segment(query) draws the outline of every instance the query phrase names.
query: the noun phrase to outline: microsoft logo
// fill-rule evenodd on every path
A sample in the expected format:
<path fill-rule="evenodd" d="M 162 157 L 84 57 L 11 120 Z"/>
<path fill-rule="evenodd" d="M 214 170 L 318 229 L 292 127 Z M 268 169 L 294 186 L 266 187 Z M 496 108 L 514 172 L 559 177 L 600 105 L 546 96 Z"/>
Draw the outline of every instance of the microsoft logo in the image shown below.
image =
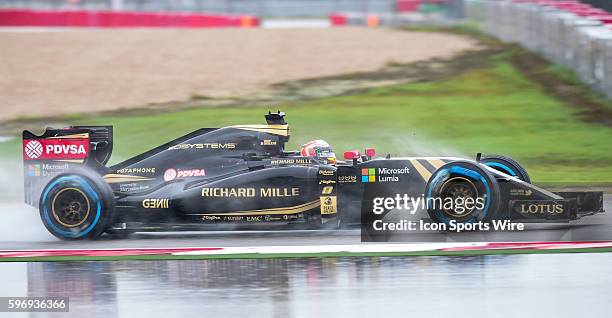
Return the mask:
<path fill-rule="evenodd" d="M 370 182 L 374 182 L 376 181 L 376 177 L 375 168 L 363 168 L 362 171 L 362 182 L 365 183 Z"/>
<path fill-rule="evenodd" d="M 41 176 L 41 169 L 40 165 L 36 164 L 34 165 L 28 165 L 28 176 L 32 177 Z"/>

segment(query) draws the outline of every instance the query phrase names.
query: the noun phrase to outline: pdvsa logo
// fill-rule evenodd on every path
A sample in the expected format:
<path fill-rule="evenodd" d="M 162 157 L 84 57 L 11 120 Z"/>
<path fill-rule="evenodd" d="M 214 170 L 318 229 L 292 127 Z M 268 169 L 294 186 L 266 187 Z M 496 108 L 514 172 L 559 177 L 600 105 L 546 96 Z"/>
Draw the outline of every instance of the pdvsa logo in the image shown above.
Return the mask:
<path fill-rule="evenodd" d="M 36 159 L 40 157 L 41 156 L 43 151 L 43 147 L 41 143 L 35 140 L 31 140 L 26 144 L 25 148 L 25 152 L 27 157 L 32 159 Z"/>
<path fill-rule="evenodd" d="M 178 178 L 198 177 L 202 177 L 206 175 L 205 170 L 203 169 L 195 169 L 177 170 L 172 168 L 168 168 L 164 173 L 164 180 L 167 181 L 171 181 Z"/>
<path fill-rule="evenodd" d="M 83 159 L 87 157 L 89 146 L 89 139 L 85 138 L 81 138 L 79 139 L 50 139 L 28 140 L 24 140 L 24 159 L 28 159 L 33 160 L 38 159 L 43 160 L 48 159 L 52 160 L 57 159 Z"/>
<path fill-rule="evenodd" d="M 169 168 L 171 169 L 167 169 L 164 173 L 164 180 L 166 181 L 170 181 L 175 179 L 177 175 L 177 173 L 176 169 Z"/>
<path fill-rule="evenodd" d="M 45 152 L 48 154 L 57 154 L 62 155 L 60 154 L 81 155 L 85 155 L 86 153 L 85 147 L 82 145 L 77 145 L 72 144 L 68 145 L 46 145 L 45 148 Z"/>

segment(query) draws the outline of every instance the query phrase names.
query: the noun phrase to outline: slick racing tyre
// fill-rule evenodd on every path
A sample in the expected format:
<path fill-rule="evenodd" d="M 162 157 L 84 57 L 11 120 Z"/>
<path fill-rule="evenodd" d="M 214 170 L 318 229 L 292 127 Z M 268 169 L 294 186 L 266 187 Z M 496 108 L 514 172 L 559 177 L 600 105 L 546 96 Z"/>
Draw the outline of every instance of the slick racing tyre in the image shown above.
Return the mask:
<path fill-rule="evenodd" d="M 516 177 L 524 182 L 531 183 L 530 178 L 526 170 L 516 161 L 511 158 L 503 156 L 497 155 L 485 155 L 481 157 L 480 163 L 484 164 L 494 169 L 512 176 Z"/>
<path fill-rule="evenodd" d="M 83 169 L 59 175 L 51 180 L 44 189 L 41 195 L 39 206 L 40 216 L 44 225 L 50 233 L 63 240 L 86 239 L 93 239 L 103 233 L 106 228 L 114 210 L 114 197 L 111 189 L 100 177 Z"/>
<path fill-rule="evenodd" d="M 448 224 L 453 220 L 457 223 L 472 223 L 481 221 L 487 223 L 495 218 L 500 205 L 500 193 L 499 186 L 491 173 L 477 164 L 466 161 L 454 161 L 444 165 L 434 172 L 427 184 L 425 192 L 428 214 L 435 222 Z"/>

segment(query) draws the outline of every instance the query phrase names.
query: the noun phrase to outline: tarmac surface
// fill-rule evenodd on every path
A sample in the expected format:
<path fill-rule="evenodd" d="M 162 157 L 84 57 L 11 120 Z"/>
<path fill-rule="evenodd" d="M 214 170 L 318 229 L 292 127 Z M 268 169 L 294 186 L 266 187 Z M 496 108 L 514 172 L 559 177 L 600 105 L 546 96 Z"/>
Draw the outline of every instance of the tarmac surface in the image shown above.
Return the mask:
<path fill-rule="evenodd" d="M 188 260 L 176 261 L 127 261 L 0 263 L 0 297 L 69 297 L 70 309 L 69 313 L 0 313 L 1 317 L 82 317 L 84 312 L 89 317 L 183 317 L 187 316 L 312 317 L 403 317 L 407 316 L 448 317 L 531 317 L 575 317 L 584 313 L 586 307 L 591 317 L 607 316 L 612 307 L 608 300 L 612 277 L 612 253 L 583 253 L 579 254 L 494 255 L 439 257 L 358 257 L 283 259 Z M 0 249 L 38 249 L 148 247 L 252 246 L 354 244 L 360 242 L 360 229 L 334 231 L 269 231 L 161 233 L 137 233 L 132 239 L 122 240 L 104 237 L 95 241 L 61 241 L 48 234 L 40 221 L 36 210 L 21 203 L 0 203 L 0 212 L 7 217 L 0 224 Z M 604 197 L 606 213 L 585 218 L 569 225 L 529 225 L 528 230 L 520 233 L 465 233 L 459 239 L 472 241 L 501 240 L 583 240 L 612 239 L 612 194 Z M 438 235 L 437 241 L 457 241 L 457 236 Z"/>
<path fill-rule="evenodd" d="M 612 282 L 612 253 L 581 254 L 499 255 L 460 257 L 371 257 L 341 258 L 148 261 L 30 263 L 0 263 L 0 296 L 44 296 L 69 297 L 70 313 L 2 313 L 2 317 L 163 317 L 402 317 L 577 317 L 587 313 L 591 317 L 606 317 L 612 309 L 609 293 Z"/>
<path fill-rule="evenodd" d="M 178 232 L 166 233 L 136 233 L 129 239 L 120 239 L 104 236 L 95 241 L 62 241 L 50 235 L 42 224 L 35 209 L 20 203 L 5 204 L 0 202 L 0 213 L 6 216 L 5 221 L 0 223 L 0 250 L 23 249 L 130 248 L 173 247 L 222 247 L 235 246 L 324 245 L 353 244 L 361 242 L 361 233 L 360 229 L 330 230 L 313 230 L 239 231 Z M 612 240 L 612 195 L 606 193 L 604 200 L 605 213 L 587 217 L 567 224 L 526 224 L 526 231 L 498 232 L 467 232 L 456 234 L 416 234 L 401 238 L 406 242 L 476 242 L 501 241 L 574 241 Z"/>

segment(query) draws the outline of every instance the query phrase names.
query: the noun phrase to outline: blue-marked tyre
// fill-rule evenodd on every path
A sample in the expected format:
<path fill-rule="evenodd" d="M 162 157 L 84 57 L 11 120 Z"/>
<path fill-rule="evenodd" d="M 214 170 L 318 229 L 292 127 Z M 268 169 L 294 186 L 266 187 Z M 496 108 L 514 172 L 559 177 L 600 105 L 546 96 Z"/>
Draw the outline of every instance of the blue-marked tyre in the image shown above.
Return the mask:
<path fill-rule="evenodd" d="M 49 232 L 58 238 L 67 240 L 82 239 L 94 239 L 103 233 L 112 215 L 114 208 L 114 197 L 110 188 L 99 176 L 84 170 L 59 175 L 51 180 L 44 189 L 41 195 L 39 208 L 42 221 Z"/>
<path fill-rule="evenodd" d="M 448 224 L 453 220 L 457 223 L 489 222 L 496 218 L 500 205 L 500 193 L 499 186 L 491 173 L 477 164 L 466 161 L 453 161 L 442 166 L 432 174 L 427 184 L 425 192 L 428 213 L 435 222 Z"/>
<path fill-rule="evenodd" d="M 516 161 L 511 158 L 503 156 L 497 155 L 482 155 L 480 162 L 481 163 L 501 172 L 517 178 L 528 183 L 531 183 L 530 178 L 526 170 Z"/>

